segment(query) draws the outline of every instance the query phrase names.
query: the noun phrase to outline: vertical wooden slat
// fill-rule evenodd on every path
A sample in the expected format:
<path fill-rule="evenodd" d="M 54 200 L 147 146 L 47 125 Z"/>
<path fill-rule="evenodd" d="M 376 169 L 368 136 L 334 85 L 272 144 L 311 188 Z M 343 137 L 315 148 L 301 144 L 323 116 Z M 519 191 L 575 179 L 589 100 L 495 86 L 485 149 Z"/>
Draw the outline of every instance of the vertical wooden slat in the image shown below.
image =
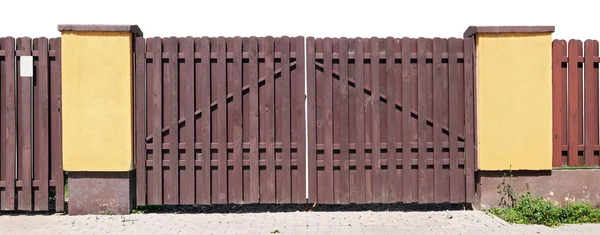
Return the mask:
<path fill-rule="evenodd" d="M 370 49 L 371 73 L 371 86 L 372 92 L 371 96 L 372 116 L 372 139 L 371 143 L 372 150 L 373 188 L 373 203 L 379 203 L 383 202 L 383 194 L 387 194 L 387 186 L 383 186 L 381 183 L 382 174 L 381 165 L 380 134 L 380 95 L 379 68 L 379 38 L 373 37 L 370 41 L 371 51 Z M 382 193 L 385 189 L 386 193 Z"/>
<path fill-rule="evenodd" d="M 264 47 L 265 57 L 265 96 L 267 97 L 264 103 L 264 108 L 266 115 L 263 120 L 264 120 L 264 131 L 265 135 L 263 140 L 266 144 L 266 160 L 267 164 L 266 169 L 267 176 L 265 188 L 264 201 L 263 199 L 263 195 L 261 195 L 261 202 L 268 203 L 275 203 L 275 185 L 276 181 L 275 166 L 274 130 L 275 116 L 274 102 L 275 98 L 274 94 L 275 90 L 274 77 L 274 39 L 269 36 L 264 39 L 262 46 Z M 263 127 L 261 124 L 261 130 Z M 260 188 L 263 188 L 262 184 Z"/>
<path fill-rule="evenodd" d="M 457 54 L 459 51 L 459 41 L 455 38 L 451 38 L 448 40 L 449 46 L 448 60 L 449 64 L 449 119 L 449 134 L 450 138 L 449 142 L 450 160 L 450 202 L 454 203 L 459 202 L 459 197 L 465 192 L 461 192 L 458 181 L 464 180 L 464 176 L 458 167 L 458 150 L 457 146 L 458 136 L 458 101 L 458 71 Z"/>
<path fill-rule="evenodd" d="M 426 122 L 427 114 L 427 90 L 427 82 L 426 77 L 427 73 L 426 68 L 426 40 L 420 37 L 417 41 L 417 57 L 418 79 L 417 77 L 418 89 L 418 129 L 418 172 L 419 177 L 418 184 L 419 192 L 418 190 L 419 202 L 427 202 L 427 179 L 426 181 L 427 159 L 426 136 L 428 127 Z"/>
<path fill-rule="evenodd" d="M 3 150 L 6 136 L 5 135 L 5 129 L 4 131 L 5 123 L 5 110 L 4 99 L 3 94 L 5 93 L 3 88 L 5 84 L 3 77 L 3 66 L 5 59 L 5 55 L 1 55 L 0 58 L 0 182 L 2 182 L 4 177 L 3 173 L 5 167 L 5 159 Z M 2 204 L 3 206 L 2 200 L 6 185 L 0 187 L 0 210 L 2 210 Z M 4 45 L 4 38 L 0 38 L 0 50 L 2 50 Z"/>
<path fill-rule="evenodd" d="M 21 191 L 17 191 L 18 199 L 18 209 L 28 211 L 32 210 L 32 136 L 32 92 L 33 78 L 29 77 L 22 77 L 19 71 L 20 69 L 20 63 L 17 63 L 18 105 L 17 111 L 18 113 L 18 122 L 17 126 L 18 144 L 18 180 L 22 181 Z M 31 56 L 31 39 L 27 37 L 17 39 L 17 50 L 21 50 L 22 56 Z"/>
<path fill-rule="evenodd" d="M 394 55 L 394 62 L 393 66 L 394 70 L 394 85 L 395 93 L 394 91 L 395 101 L 396 105 L 400 104 L 403 108 L 402 101 L 402 60 L 401 62 L 402 57 L 401 53 L 402 49 L 402 38 L 395 38 L 393 47 L 395 53 L 398 53 L 398 56 Z M 394 176 L 396 192 L 394 196 L 396 202 L 403 202 L 403 179 L 402 158 L 406 155 L 402 152 L 403 150 L 401 145 L 399 149 L 396 144 L 396 162 L 394 168 L 395 176 Z M 394 114 L 395 130 L 392 130 L 396 133 L 395 135 L 396 143 L 402 144 L 403 123 L 402 122 L 402 109 L 396 109 Z"/>
<path fill-rule="evenodd" d="M 348 121 L 349 117 L 348 108 L 349 103 L 348 102 L 348 38 L 341 38 L 339 42 L 339 74 L 340 82 L 339 82 L 341 97 L 338 97 L 340 114 L 339 115 L 339 121 L 340 131 L 339 135 L 340 147 L 340 158 L 341 162 L 340 171 L 340 188 L 341 194 L 339 199 L 336 199 L 342 204 L 348 204 L 349 202 L 350 185 L 349 162 L 349 139 L 348 134 L 349 128 Z"/>
<path fill-rule="evenodd" d="M 365 149 L 364 145 L 365 141 L 364 133 L 365 127 L 364 115 L 365 111 L 364 73 L 363 69 L 364 69 L 363 38 L 355 38 L 355 75 L 356 97 L 356 121 L 355 126 L 357 131 L 356 142 L 356 185 L 357 189 L 355 197 L 356 199 L 356 203 L 366 203 L 366 198 L 365 185 L 366 181 L 365 162 Z"/>
<path fill-rule="evenodd" d="M 307 48 L 306 47 L 307 65 L 307 82 L 308 108 L 307 112 L 308 120 L 308 163 L 307 161 L 308 169 L 308 203 L 316 203 L 318 199 L 317 190 L 317 170 L 316 161 L 317 155 L 316 144 L 317 142 L 316 137 L 317 131 L 316 108 L 316 84 L 315 75 L 316 71 L 315 66 L 315 39 L 312 37 L 308 37 L 306 42 Z"/>
<path fill-rule="evenodd" d="M 50 49 L 55 51 L 55 57 L 50 63 L 51 70 L 50 79 L 50 148 L 52 173 L 52 177 L 56 182 L 55 190 L 56 194 L 55 199 L 55 211 L 64 211 L 65 200 L 64 199 L 64 174 L 62 166 L 62 129 L 61 106 L 61 38 L 54 38 L 50 40 Z M 145 152 L 145 145 L 143 150 Z"/>
<path fill-rule="evenodd" d="M 217 71 L 212 72 L 217 84 L 217 91 L 216 89 L 217 97 L 217 125 L 218 157 L 218 164 L 216 181 L 212 182 L 217 185 L 216 198 L 213 198 L 213 203 L 219 204 L 223 204 L 227 202 L 227 173 L 228 169 L 227 164 L 227 99 L 226 48 L 226 39 L 220 36 L 217 40 Z"/>
<path fill-rule="evenodd" d="M 233 96 L 232 110 L 233 124 L 233 156 L 234 164 L 231 178 L 228 182 L 231 186 L 231 190 L 229 203 L 241 203 L 243 200 L 243 190 L 242 159 L 243 155 L 242 142 L 242 123 L 243 119 L 242 108 L 242 41 L 240 37 L 235 37 L 233 40 L 233 59 L 232 84 L 231 84 Z"/>
<path fill-rule="evenodd" d="M 433 144 L 434 166 L 434 201 L 437 203 L 443 203 L 443 195 L 449 193 L 443 190 L 443 186 L 447 184 L 449 180 L 443 175 L 442 154 L 442 130 L 440 124 L 442 120 L 442 108 L 443 104 L 442 99 L 443 79 L 442 62 L 442 44 L 445 40 L 438 38 L 434 38 L 433 41 L 433 112 Z"/>
<path fill-rule="evenodd" d="M 200 204 L 211 204 L 211 154 L 211 144 L 212 140 L 211 135 L 212 131 L 211 120 L 211 76 L 210 45 L 210 41 L 208 37 L 202 37 L 199 41 L 200 52 L 201 56 L 201 61 L 199 78 L 200 82 L 200 97 L 202 112 L 202 119 L 201 123 L 202 137 L 202 159 L 201 174 L 196 178 L 199 180 L 196 191 L 196 202 Z"/>
<path fill-rule="evenodd" d="M 182 115 L 186 120 L 181 141 L 186 143 L 185 154 L 185 167 L 181 177 L 180 200 L 180 204 L 195 204 L 195 151 L 195 105 L 195 84 L 194 71 L 195 67 L 194 54 L 194 38 L 189 37 L 179 39 L 180 49 L 184 54 L 184 59 L 181 71 L 180 72 L 180 84 L 181 94 L 180 98 Z"/>
<path fill-rule="evenodd" d="M 35 169 L 34 175 L 34 179 L 38 180 L 39 186 L 33 191 L 34 197 L 34 211 L 44 211 L 48 210 L 49 194 L 49 145 L 49 96 L 48 77 L 49 73 L 48 58 L 48 38 L 36 38 L 34 41 L 34 48 L 38 53 L 37 63 L 35 64 L 36 74 L 33 93 L 34 101 L 33 119 L 34 145 L 33 157 Z"/>
<path fill-rule="evenodd" d="M 339 125 L 340 121 L 340 116 L 341 96 L 342 98 L 340 85 L 341 75 L 339 69 L 340 67 L 339 56 L 337 62 L 332 61 L 332 71 L 338 71 L 337 79 L 332 75 L 332 113 L 331 117 L 332 121 L 332 143 L 339 145 L 340 143 L 340 132 L 341 126 Z M 329 190 L 333 190 L 333 194 L 334 204 L 341 204 L 340 198 L 341 199 L 343 193 L 341 189 L 341 179 L 340 175 L 341 167 L 341 153 L 338 151 L 334 151 L 333 156 L 334 161 L 337 160 L 340 164 L 334 168 L 332 172 L 333 176 L 333 187 Z M 332 38 L 332 53 L 339 55 L 339 38 Z M 333 55 L 332 58 L 333 61 Z"/>
<path fill-rule="evenodd" d="M 135 70 L 134 95 L 135 99 L 134 104 L 135 113 L 134 111 L 135 133 L 135 146 L 136 172 L 136 206 L 143 206 L 147 204 L 146 189 L 147 180 L 146 177 L 146 157 L 145 140 L 146 134 L 145 125 L 146 127 L 145 118 L 145 86 L 146 64 L 145 52 L 146 52 L 145 40 L 142 36 L 135 39 Z"/>
<path fill-rule="evenodd" d="M 167 169 L 164 174 L 164 204 L 169 204 L 173 205 L 179 203 L 179 150 L 178 146 L 179 142 L 179 129 L 178 121 L 179 117 L 178 106 L 178 49 L 177 38 L 173 37 L 163 39 L 163 46 L 166 52 L 168 52 L 168 61 L 165 67 L 165 73 L 163 77 L 163 84 L 164 88 L 163 92 L 164 110 L 163 108 L 164 117 L 164 121 L 169 129 L 166 139 L 166 142 L 170 144 L 166 160 L 169 160 L 170 165 L 167 166 Z"/>
<path fill-rule="evenodd" d="M 282 147 L 282 165 L 283 177 L 276 180 L 282 182 L 281 193 L 282 197 L 277 199 L 277 203 L 291 203 L 291 193 L 292 189 L 291 168 L 291 126 L 290 122 L 291 114 L 290 101 L 291 103 L 290 78 L 290 60 L 289 56 L 290 46 L 290 41 L 289 37 L 285 36 L 280 39 L 281 61 L 281 77 L 279 78 L 281 82 L 282 92 L 277 94 L 277 100 L 281 103 L 278 115 L 281 115 L 281 127 L 275 127 L 278 129 L 280 128 Z"/>
<path fill-rule="evenodd" d="M 152 168 L 153 178 L 151 183 L 153 184 L 152 188 L 153 190 L 148 195 L 148 203 L 154 205 L 161 205 L 163 202 L 163 177 L 162 162 L 163 158 L 162 149 L 162 82 L 162 38 L 156 37 L 152 39 L 151 49 L 153 54 L 152 63 L 153 69 L 150 83 L 151 85 L 151 89 L 149 89 L 151 103 L 148 111 L 149 115 L 152 119 L 153 147 L 152 153 L 153 157 L 153 164 Z"/>
<path fill-rule="evenodd" d="M 250 122 L 249 128 L 250 134 L 250 160 L 251 164 L 250 169 L 250 197 L 248 201 L 252 203 L 259 203 L 259 189 L 260 185 L 259 172 L 259 113 L 258 86 L 258 41 L 256 37 L 251 37 L 249 44 L 249 97 L 250 95 L 249 104 Z"/>
<path fill-rule="evenodd" d="M 323 183 L 323 187 L 326 191 L 326 195 L 320 195 L 319 198 L 321 203 L 330 204 L 334 202 L 333 193 L 334 182 L 333 171 L 333 126 L 332 122 L 333 114 L 332 112 L 333 108 L 332 98 L 333 99 L 332 91 L 333 87 L 332 59 L 333 55 L 332 48 L 332 38 L 325 38 L 324 41 L 323 48 L 324 84 L 323 91 L 324 89 L 323 97 L 318 97 L 323 99 L 324 107 L 323 106 L 324 119 L 322 124 L 324 127 L 324 131 L 325 155 L 325 179 L 319 179 L 319 181 Z"/>
<path fill-rule="evenodd" d="M 365 135 L 364 133 L 365 141 L 365 198 L 366 203 L 373 203 L 373 196 L 374 192 L 373 188 L 373 180 L 375 171 L 373 168 L 374 163 L 373 159 L 372 138 L 372 134 L 373 130 L 372 126 L 373 112 L 371 103 L 372 99 L 372 88 L 370 92 L 365 92 Z M 364 80 L 365 88 L 372 86 L 371 69 L 371 57 L 365 54 L 365 63 L 363 77 L 364 75 Z M 370 38 L 364 38 L 363 48 L 365 53 L 369 53 L 370 55 L 371 47 Z M 371 161 L 368 164 L 367 161 Z"/>
<path fill-rule="evenodd" d="M 565 134 L 567 130 L 565 125 L 567 117 L 566 112 L 567 89 L 566 82 L 567 78 L 564 73 L 562 58 L 567 56 L 567 48 L 566 41 L 562 40 L 554 40 L 552 44 L 552 71 L 553 103 L 553 157 L 552 163 L 553 167 L 559 167 L 563 166 L 562 151 L 562 145 L 566 142 Z"/>
<path fill-rule="evenodd" d="M 388 36 L 386 39 L 385 51 L 386 55 L 386 77 L 387 85 L 386 83 L 387 91 L 387 132 L 387 170 L 388 186 L 383 186 L 384 188 L 388 188 L 388 192 L 386 203 L 394 203 L 398 201 L 396 187 L 396 161 L 397 157 L 396 148 L 396 105 L 395 80 L 396 76 L 394 66 L 394 38 Z"/>
<path fill-rule="evenodd" d="M 402 41 L 402 103 L 403 107 L 402 112 L 402 125 L 403 129 L 402 132 L 403 160 L 402 164 L 403 172 L 403 203 L 415 202 L 415 196 L 410 186 L 417 181 L 412 176 L 411 167 L 412 169 L 411 160 L 411 124 L 410 120 L 411 120 L 412 99 L 410 73 L 411 68 L 410 64 L 411 58 L 411 53 L 410 38 L 403 38 Z"/>
<path fill-rule="evenodd" d="M 475 168 L 476 170 L 475 161 L 475 140 L 474 136 L 475 132 L 474 119 L 475 121 L 474 107 L 475 103 L 474 94 L 474 67 L 473 60 L 475 43 L 473 37 L 468 37 L 463 40 L 464 46 L 463 52 L 464 58 L 464 75 L 465 117 L 465 151 L 464 155 L 466 159 L 466 203 L 472 203 L 475 199 Z"/>
<path fill-rule="evenodd" d="M 297 95 L 294 100 L 296 103 L 296 109 L 293 116 L 296 120 L 297 130 L 296 134 L 297 136 L 297 165 L 298 177 L 297 181 L 298 183 L 295 187 L 296 195 L 294 203 L 306 203 L 306 143 L 305 110 L 305 75 L 304 77 L 305 72 L 304 67 L 306 62 L 304 58 L 304 37 L 296 37 L 293 43 L 297 44 L 295 49 L 296 55 L 296 67 L 295 71 L 296 75 L 295 87 L 290 88 L 295 90 Z"/>
<path fill-rule="evenodd" d="M 2 145 L 0 151 L 2 151 L 2 157 L 1 172 L 6 185 L 3 191 L 0 191 L 1 210 L 16 210 L 15 185 L 15 174 L 16 136 L 16 112 L 17 104 L 15 98 L 16 87 L 15 80 L 15 39 L 11 37 L 0 39 L 1 45 L 6 54 L 3 60 L 0 60 L 0 74 L 2 94 L 1 100 L 2 104 L 1 111 L 4 126 L 2 128 Z"/>
<path fill-rule="evenodd" d="M 585 59 L 584 63 L 585 79 L 584 77 L 585 85 L 585 95 L 584 99 L 585 105 L 585 111 L 584 115 L 585 119 L 585 166 L 598 166 L 598 157 L 594 156 L 594 148 L 598 146 L 598 142 L 599 128 L 598 124 L 599 112 L 598 107 L 599 103 L 598 94 L 598 67 L 594 65 L 594 58 L 598 58 L 598 41 L 594 40 L 585 40 Z"/>
<path fill-rule="evenodd" d="M 4 67 L 5 55 L 0 56 L 0 182 L 2 182 L 4 178 L 3 171 L 4 173 L 6 165 L 5 162 L 5 158 L 3 148 L 7 137 L 5 134 L 5 106 L 4 102 L 5 98 L 3 94 L 5 93 L 4 90 L 5 85 L 3 71 Z M 3 201 L 4 193 L 6 185 L 2 186 L 4 187 L 0 187 L 0 210 L 2 210 Z M 5 38 L 0 38 L 0 50 L 2 50 L 4 45 Z"/>
<path fill-rule="evenodd" d="M 568 163 L 569 166 L 578 166 L 580 165 L 578 153 L 578 145 L 582 134 L 579 127 L 581 122 L 581 111 L 579 107 L 580 96 L 581 96 L 579 87 L 583 86 L 582 85 L 579 78 L 580 76 L 580 71 L 578 67 L 578 59 L 582 54 L 582 43 L 578 40 L 570 40 L 568 46 L 568 79 L 569 83 L 568 85 L 569 93 L 568 91 L 569 101 L 569 140 Z"/>

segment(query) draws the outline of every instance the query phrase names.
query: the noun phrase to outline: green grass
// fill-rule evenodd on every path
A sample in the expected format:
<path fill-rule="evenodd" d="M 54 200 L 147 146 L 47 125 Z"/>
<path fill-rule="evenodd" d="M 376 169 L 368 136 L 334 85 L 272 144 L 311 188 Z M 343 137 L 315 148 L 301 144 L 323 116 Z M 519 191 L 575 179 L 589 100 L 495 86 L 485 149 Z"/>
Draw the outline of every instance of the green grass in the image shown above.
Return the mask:
<path fill-rule="evenodd" d="M 147 205 L 149 206 L 138 206 L 132 209 L 131 213 L 134 214 L 139 214 L 154 213 L 158 211 L 160 207 L 152 205 Z"/>
<path fill-rule="evenodd" d="M 521 224 L 538 224 L 552 227 L 564 224 L 598 223 L 600 223 L 600 209 L 594 207 L 589 204 L 580 202 L 568 204 L 567 206 L 563 207 L 557 206 L 549 202 L 544 200 L 540 197 L 533 197 L 528 193 L 519 197 L 514 206 L 505 208 L 492 208 L 489 212 L 510 223 Z"/>

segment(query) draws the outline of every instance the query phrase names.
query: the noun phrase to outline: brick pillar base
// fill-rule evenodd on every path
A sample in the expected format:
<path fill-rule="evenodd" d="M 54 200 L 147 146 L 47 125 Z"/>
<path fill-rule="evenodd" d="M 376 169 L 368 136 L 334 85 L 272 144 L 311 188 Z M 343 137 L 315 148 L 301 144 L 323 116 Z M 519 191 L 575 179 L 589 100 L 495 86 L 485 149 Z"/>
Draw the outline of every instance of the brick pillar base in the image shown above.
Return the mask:
<path fill-rule="evenodd" d="M 133 170 L 129 172 L 69 172 L 68 185 L 68 215 L 101 214 L 129 214 L 131 209 L 134 204 L 135 192 L 135 174 Z"/>

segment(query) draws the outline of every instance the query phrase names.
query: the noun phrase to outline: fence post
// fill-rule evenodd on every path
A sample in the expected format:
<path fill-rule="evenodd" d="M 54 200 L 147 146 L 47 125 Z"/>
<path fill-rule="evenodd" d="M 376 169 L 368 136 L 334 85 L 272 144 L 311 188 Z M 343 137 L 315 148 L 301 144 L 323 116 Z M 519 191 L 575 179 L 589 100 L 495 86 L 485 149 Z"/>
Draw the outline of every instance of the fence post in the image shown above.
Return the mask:
<path fill-rule="evenodd" d="M 89 214 L 129 214 L 135 196 L 135 167 L 133 159 L 133 65 L 132 44 L 134 37 L 143 35 L 141 31 L 136 25 L 59 25 L 58 30 L 62 32 L 62 70 L 63 166 L 65 171 L 69 172 L 69 207 L 68 211 L 70 215 Z"/>
<path fill-rule="evenodd" d="M 497 204 L 497 188 L 507 170 L 512 170 L 519 190 L 524 190 L 528 177 L 520 176 L 549 176 L 552 168 L 552 41 L 553 26 L 471 26 L 464 33 L 465 38 L 473 37 L 475 41 L 475 98 L 475 114 L 477 155 L 477 186 L 476 207 L 486 209 Z"/>

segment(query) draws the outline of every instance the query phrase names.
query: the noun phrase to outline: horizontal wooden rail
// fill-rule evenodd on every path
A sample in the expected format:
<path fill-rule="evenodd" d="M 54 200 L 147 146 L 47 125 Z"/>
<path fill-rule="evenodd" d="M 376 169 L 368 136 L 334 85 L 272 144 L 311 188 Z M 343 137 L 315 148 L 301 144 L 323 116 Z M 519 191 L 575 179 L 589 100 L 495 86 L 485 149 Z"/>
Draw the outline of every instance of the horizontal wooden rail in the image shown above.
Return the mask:
<path fill-rule="evenodd" d="M 194 147 L 197 151 L 203 148 L 203 143 L 195 143 Z M 259 142 L 259 149 L 266 149 L 268 144 L 264 142 Z M 242 149 L 250 149 L 250 143 L 245 141 L 242 145 Z M 274 149 L 282 149 L 282 142 L 275 142 Z M 170 143 L 162 143 L 162 150 L 170 149 Z M 356 149 L 356 143 L 349 143 L 348 147 L 351 151 Z M 183 150 L 187 148 L 187 143 L 179 143 L 179 149 Z M 297 142 L 290 142 L 290 148 L 294 149 L 298 148 Z M 411 142 L 411 149 L 418 149 L 418 142 Z M 427 142 L 425 147 L 430 149 L 434 147 L 434 142 Z M 450 145 L 449 142 L 442 142 L 441 145 L 442 148 L 449 148 Z M 364 143 L 364 149 L 372 149 L 372 144 L 370 143 Z M 402 149 L 404 145 L 400 142 L 396 142 L 396 149 Z M 336 142 L 333 146 L 333 150 L 340 150 L 340 144 Z M 150 144 L 146 144 L 146 150 L 152 150 L 154 146 L 151 142 Z M 211 149 L 218 149 L 219 143 L 211 143 Z M 387 143 L 380 143 L 380 149 L 388 149 Z M 324 144 L 317 144 L 317 150 L 325 150 Z M 228 141 L 227 146 L 228 149 L 233 149 L 233 143 Z M 464 148 L 464 142 L 457 143 L 457 148 Z"/>
<path fill-rule="evenodd" d="M 162 160 L 162 167 L 169 167 L 172 165 L 170 160 Z M 373 166 L 373 159 L 365 159 L 365 166 Z M 418 166 L 419 164 L 418 159 L 410 159 L 411 166 Z M 203 160 L 194 160 L 194 166 L 203 166 Z M 244 158 L 243 162 L 243 166 L 250 166 L 252 161 Z M 333 166 L 337 167 L 341 166 L 341 160 L 333 160 Z M 463 158 L 459 158 L 457 162 L 459 166 L 464 165 L 466 160 Z M 325 166 L 324 160 L 317 160 L 317 167 L 321 167 Z M 290 162 L 292 166 L 298 166 L 298 159 L 291 159 Z M 267 160 L 261 159 L 258 165 L 261 166 L 267 166 Z M 275 166 L 282 166 L 282 160 L 280 159 L 275 159 Z M 186 166 L 186 160 L 178 160 L 178 166 Z M 219 160 L 211 160 L 211 166 L 218 166 Z M 349 162 L 349 166 L 356 166 L 356 160 L 351 159 Z M 434 165 L 434 159 L 427 159 L 427 165 Z M 449 165 L 449 159 L 442 159 L 442 165 Z M 153 160 L 146 160 L 146 166 L 153 166 Z M 227 166 L 234 166 L 234 160 L 227 160 Z M 381 165 L 387 165 L 387 159 L 380 159 Z M 402 166 L 402 164 L 397 164 L 397 166 Z M 400 157 L 399 160 L 403 160 Z"/>

